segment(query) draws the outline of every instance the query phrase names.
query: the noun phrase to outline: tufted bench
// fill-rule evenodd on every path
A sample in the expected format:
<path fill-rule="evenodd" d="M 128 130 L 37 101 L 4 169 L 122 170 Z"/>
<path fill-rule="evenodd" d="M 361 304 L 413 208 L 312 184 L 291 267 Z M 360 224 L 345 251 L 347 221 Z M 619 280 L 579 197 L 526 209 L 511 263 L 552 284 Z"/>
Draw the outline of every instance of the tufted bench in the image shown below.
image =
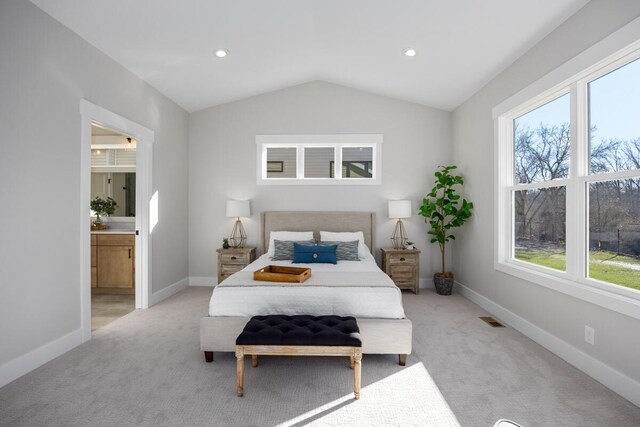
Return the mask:
<path fill-rule="evenodd" d="M 244 388 L 244 355 L 252 355 L 252 366 L 257 367 L 257 355 L 316 356 L 349 356 L 351 366 L 354 370 L 354 389 L 355 399 L 359 399 L 360 394 L 361 374 L 362 344 L 357 323 L 355 317 L 296 315 L 292 316 L 280 315 L 253 316 L 236 340 L 237 376 L 237 396 L 243 396 Z"/>

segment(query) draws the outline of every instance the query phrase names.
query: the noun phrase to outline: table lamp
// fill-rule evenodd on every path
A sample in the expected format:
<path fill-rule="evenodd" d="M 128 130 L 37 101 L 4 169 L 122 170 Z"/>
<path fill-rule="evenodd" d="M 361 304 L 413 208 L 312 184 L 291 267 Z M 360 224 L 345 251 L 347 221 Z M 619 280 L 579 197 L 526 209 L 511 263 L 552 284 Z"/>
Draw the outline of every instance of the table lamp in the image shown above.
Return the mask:
<path fill-rule="evenodd" d="M 388 201 L 388 217 L 394 219 L 398 219 L 393 233 L 391 239 L 394 249 L 405 248 L 407 240 L 408 240 L 406 231 L 402 221 L 403 218 L 410 218 L 412 213 L 411 200 L 400 200 L 396 201 Z"/>
<path fill-rule="evenodd" d="M 233 228 L 231 235 L 229 238 L 230 245 L 235 248 L 240 247 L 241 249 L 245 245 L 247 238 L 244 228 L 239 217 L 250 217 L 250 201 L 248 200 L 241 201 L 237 200 L 227 200 L 226 209 L 226 217 L 236 217 L 236 221 Z"/>

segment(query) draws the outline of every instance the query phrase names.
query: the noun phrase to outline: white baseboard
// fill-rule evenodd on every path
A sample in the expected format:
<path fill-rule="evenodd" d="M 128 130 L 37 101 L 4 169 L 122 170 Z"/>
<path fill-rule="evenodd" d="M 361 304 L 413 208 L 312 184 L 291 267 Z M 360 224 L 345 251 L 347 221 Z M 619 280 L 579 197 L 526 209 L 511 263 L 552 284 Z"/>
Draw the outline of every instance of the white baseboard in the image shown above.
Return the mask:
<path fill-rule="evenodd" d="M 149 302 L 149 306 L 152 306 L 171 296 L 180 291 L 187 288 L 189 285 L 189 278 L 185 278 L 159 291 L 155 292 L 151 294 Z"/>
<path fill-rule="evenodd" d="M 217 278 L 215 277 L 201 276 L 190 276 L 189 279 L 189 286 L 202 286 L 215 287 L 217 284 Z"/>
<path fill-rule="evenodd" d="M 640 407 L 640 383 L 573 346 L 487 298 L 466 286 L 456 281 L 456 289 L 459 293 L 519 332 L 523 334 L 604 385 L 636 405 Z"/>
<path fill-rule="evenodd" d="M 420 278 L 419 281 L 419 288 L 434 288 L 433 278 Z"/>
<path fill-rule="evenodd" d="M 7 362 L 0 366 L 0 388 L 20 377 L 50 361 L 72 349 L 82 343 L 82 329 L 80 328 L 48 343 L 27 353 Z"/>

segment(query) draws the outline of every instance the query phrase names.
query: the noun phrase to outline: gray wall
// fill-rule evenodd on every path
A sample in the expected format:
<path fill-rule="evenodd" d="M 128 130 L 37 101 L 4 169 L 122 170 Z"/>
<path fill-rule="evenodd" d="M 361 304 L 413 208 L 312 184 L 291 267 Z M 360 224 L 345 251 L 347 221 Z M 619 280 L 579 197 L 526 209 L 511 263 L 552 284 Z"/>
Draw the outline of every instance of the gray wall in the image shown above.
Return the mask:
<path fill-rule="evenodd" d="M 213 278 L 216 274 L 216 248 L 220 247 L 222 238 L 230 234 L 234 219 L 225 217 L 225 203 L 227 199 L 252 199 L 252 218 L 243 221 L 250 245 L 258 245 L 260 212 L 272 210 L 348 210 L 373 211 L 377 213 L 377 247 L 388 246 L 395 222 L 387 217 L 387 199 L 413 199 L 414 212 L 418 210 L 418 202 L 432 186 L 432 177 L 437 165 L 450 162 L 451 156 L 451 113 L 323 82 L 313 82 L 193 113 L 189 116 L 189 276 Z M 256 134 L 319 134 L 323 133 L 384 133 L 382 186 L 256 186 Z M 409 235 L 423 251 L 421 277 L 431 277 L 440 257 L 435 247 L 426 242 L 426 224 L 415 214 L 406 224 Z M 196 284 L 215 283 L 211 278 L 191 282 Z"/>
<path fill-rule="evenodd" d="M 467 179 L 466 192 L 476 207 L 476 215 L 454 245 L 454 264 L 458 280 L 464 285 L 564 341 L 634 379 L 640 381 L 638 362 L 640 358 L 639 321 L 541 286 L 495 271 L 493 267 L 493 250 L 486 250 L 494 245 L 494 131 L 491 111 L 493 107 L 640 15 L 640 1 L 621 1 L 593 0 L 456 110 L 453 115 L 454 161 L 459 164 Z M 583 341 L 585 323 L 596 329 L 596 343 L 593 347 Z"/>
<path fill-rule="evenodd" d="M 153 191 L 159 193 L 159 222 L 153 232 L 153 292 L 187 277 L 187 113 L 147 84 L 27 1 L 7 0 L 0 3 L 0 169 L 0 222 L 2 229 L 0 242 L 0 365 L 70 333 L 80 328 L 80 250 L 79 235 L 80 125 L 79 102 L 83 98 L 154 130 L 156 135 L 153 164 Z"/>

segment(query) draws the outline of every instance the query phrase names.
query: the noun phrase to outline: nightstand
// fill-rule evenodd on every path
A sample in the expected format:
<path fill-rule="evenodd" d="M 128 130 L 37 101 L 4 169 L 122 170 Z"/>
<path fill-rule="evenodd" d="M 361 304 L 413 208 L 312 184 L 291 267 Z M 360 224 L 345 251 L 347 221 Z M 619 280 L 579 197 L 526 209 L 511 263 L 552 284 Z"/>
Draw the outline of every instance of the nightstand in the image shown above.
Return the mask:
<path fill-rule="evenodd" d="M 411 289 L 415 294 L 419 294 L 419 256 L 421 251 L 417 250 L 386 248 L 382 248 L 382 269 L 394 282 L 400 289 Z"/>
<path fill-rule="evenodd" d="M 242 248 L 217 249 L 218 257 L 218 283 L 220 283 L 229 276 L 241 270 L 255 260 L 256 248 L 254 247 L 246 247 Z"/>

